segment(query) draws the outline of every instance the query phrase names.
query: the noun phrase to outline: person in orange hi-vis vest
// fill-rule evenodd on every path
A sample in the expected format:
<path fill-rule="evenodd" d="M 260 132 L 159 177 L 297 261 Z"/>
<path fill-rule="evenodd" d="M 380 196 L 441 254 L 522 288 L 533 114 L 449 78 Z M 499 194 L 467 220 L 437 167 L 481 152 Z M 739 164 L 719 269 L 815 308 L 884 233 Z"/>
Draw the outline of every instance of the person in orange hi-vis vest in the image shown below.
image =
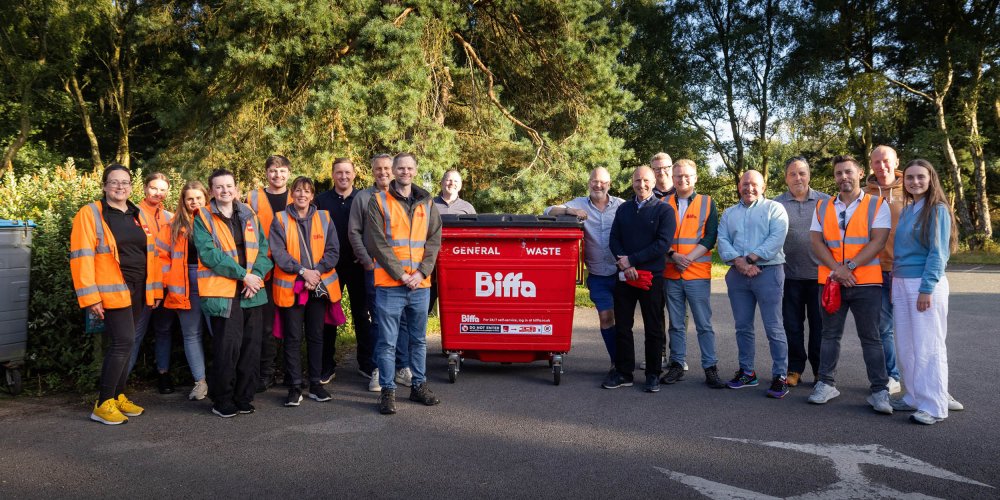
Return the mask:
<path fill-rule="evenodd" d="M 163 394 L 174 393 L 174 384 L 169 372 L 172 334 L 176 313 L 162 305 L 160 307 L 149 309 L 137 320 L 136 337 L 129 362 L 128 372 L 131 373 L 136 363 L 145 335 L 151 327 L 155 333 L 155 359 L 158 372 L 158 393 Z M 170 185 L 167 176 L 159 172 L 154 172 L 147 175 L 144 180 L 144 197 L 137 205 L 151 222 L 151 228 L 155 235 L 159 235 L 164 227 L 168 227 L 173 214 L 165 209 L 163 203 L 169 194 Z"/>
<path fill-rule="evenodd" d="M 379 336 L 376 342 L 376 352 L 381 390 L 379 410 L 382 414 L 395 414 L 395 353 L 397 338 L 403 334 L 409 338 L 409 365 L 412 373 L 411 388 L 409 399 L 429 406 L 441 402 L 427 386 L 425 373 L 426 359 L 426 327 L 428 312 L 430 275 L 433 270 L 441 242 L 441 220 L 429 192 L 413 184 L 417 176 L 417 160 L 411 153 L 399 153 L 393 160 L 392 167 L 395 178 L 386 190 L 373 194 L 368 207 L 368 221 L 364 232 L 366 246 L 375 262 L 376 305 L 379 324 Z M 401 329 L 401 319 L 406 326 Z"/>
<path fill-rule="evenodd" d="M 213 358 L 209 395 L 213 401 L 212 413 L 223 418 L 252 413 L 256 410 L 252 404 L 257 385 L 262 327 L 261 308 L 268 300 L 263 278 L 274 267 L 268 256 L 268 244 L 258 219 L 251 209 L 237 200 L 237 188 L 233 174 L 226 169 L 217 169 L 209 176 L 209 184 L 213 197 L 208 206 L 201 209 L 194 221 L 193 237 L 199 258 L 197 280 L 202 310 L 210 319 Z"/>
<path fill-rule="evenodd" d="M 275 214 L 281 213 L 292 200 L 287 185 L 290 174 L 291 164 L 288 158 L 282 155 L 274 154 L 265 159 L 265 170 L 268 186 L 250 192 L 244 202 L 257 214 L 262 226 L 265 239 L 269 236 Z M 261 345 L 259 379 L 257 383 L 257 392 L 263 392 L 276 384 L 277 372 L 276 368 L 278 351 L 278 341 L 273 335 L 275 307 L 272 297 L 268 294 L 268 300 L 262 308 L 263 327 Z M 265 289 L 270 289 L 272 285 L 272 276 L 268 273 L 265 277 Z M 268 252 L 267 257 L 272 257 Z"/>
<path fill-rule="evenodd" d="M 208 192 L 200 181 L 190 181 L 182 188 L 176 213 L 169 224 L 162 226 L 157 241 L 158 253 L 163 269 L 164 298 L 163 307 L 175 313 L 180 323 L 186 357 L 195 383 L 188 396 L 189 400 L 201 400 L 207 396 L 206 370 L 202 339 L 204 317 L 202 313 L 197 280 L 198 254 L 191 236 L 193 229 L 193 220 L 208 202 Z"/>
<path fill-rule="evenodd" d="M 314 206 L 315 183 L 309 177 L 298 177 L 293 181 L 291 189 L 293 201 L 284 211 L 276 214 L 269 237 L 269 244 L 274 262 L 273 297 L 281 322 L 284 339 L 284 357 L 289 387 L 285 407 L 297 407 L 302 400 L 301 386 L 302 380 L 301 352 L 303 333 L 308 346 L 308 365 L 309 397 L 319 402 L 326 402 L 332 399 L 322 383 L 325 317 L 331 303 L 340 301 L 342 293 L 336 268 L 340 254 L 338 234 L 329 213 Z M 305 303 L 300 299 L 306 295 Z"/>
<path fill-rule="evenodd" d="M 102 177 L 104 197 L 81 208 L 73 219 L 70 246 L 70 268 L 79 305 L 93 318 L 103 320 L 106 349 L 99 381 L 99 396 L 90 418 L 98 422 L 110 425 L 126 423 L 128 418 L 140 415 L 144 410 L 126 397 L 124 392 L 128 374 L 128 360 L 135 340 L 136 320 L 146 309 L 158 306 L 163 296 L 160 267 L 156 259 L 155 240 L 150 221 L 129 199 L 132 190 L 131 173 L 128 168 L 114 163 L 105 169 Z"/>
<path fill-rule="evenodd" d="M 848 311 L 852 311 L 872 393 L 866 401 L 879 413 L 891 414 L 893 410 L 889 402 L 888 379 L 882 345 L 879 337 L 878 326 L 882 295 L 882 272 L 878 256 L 888 238 L 891 222 L 888 205 L 883 199 L 864 193 L 861 189 L 859 180 L 864 170 L 852 155 L 838 155 L 833 160 L 834 173 L 839 192 L 836 197 L 818 202 L 810 230 L 812 249 L 819 262 L 817 283 L 824 284 L 830 279 L 840 282 L 841 307 L 832 314 L 822 309 L 823 327 L 820 359 L 819 380 L 807 401 L 814 404 L 823 404 L 841 394 L 835 385 L 835 375 L 840 353 L 840 344 Z"/>
<path fill-rule="evenodd" d="M 664 289 L 669 319 L 669 336 L 670 362 L 660 381 L 670 385 L 683 379 L 686 353 L 686 309 L 685 304 L 689 305 L 694 319 L 701 356 L 701 365 L 704 370 L 706 383 L 711 388 L 725 388 L 718 374 L 715 344 L 715 333 L 711 323 L 711 254 L 717 238 L 719 217 L 715 203 L 710 196 L 696 192 L 697 166 L 691 159 L 679 159 L 673 166 L 673 185 L 676 193 L 663 199 L 674 208 L 677 224 L 672 247 L 667 253 L 667 260 L 663 275 L 665 279 Z"/>

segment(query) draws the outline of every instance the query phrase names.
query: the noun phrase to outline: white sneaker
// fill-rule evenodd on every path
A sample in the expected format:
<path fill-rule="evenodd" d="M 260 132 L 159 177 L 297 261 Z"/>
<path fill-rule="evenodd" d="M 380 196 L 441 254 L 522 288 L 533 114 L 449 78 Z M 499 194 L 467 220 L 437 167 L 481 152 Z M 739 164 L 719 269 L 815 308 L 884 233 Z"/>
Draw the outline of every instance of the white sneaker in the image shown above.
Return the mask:
<path fill-rule="evenodd" d="M 194 400 L 200 400 L 204 399 L 207 395 L 207 391 L 208 389 L 206 381 L 197 381 L 189 394 L 188 399 L 193 401 Z"/>
<path fill-rule="evenodd" d="M 394 379 L 397 384 L 408 387 L 412 386 L 412 374 L 411 369 L 407 367 L 396 371 L 395 377 Z"/>
<path fill-rule="evenodd" d="M 840 392 L 836 388 L 821 381 L 818 381 L 815 386 L 814 390 L 808 398 L 808 402 L 814 404 L 825 404 L 830 400 L 840 395 Z"/>
<path fill-rule="evenodd" d="M 381 392 L 382 389 L 379 383 L 379 371 L 377 368 L 372 371 L 371 378 L 368 385 L 368 390 L 371 392 Z"/>
<path fill-rule="evenodd" d="M 888 392 L 891 394 L 896 394 L 901 392 L 901 385 L 899 381 L 893 377 L 889 377 L 889 381 L 887 384 Z"/>
<path fill-rule="evenodd" d="M 689 367 L 687 363 L 686 362 L 682 362 L 683 370 L 685 371 L 689 371 Z"/>
<path fill-rule="evenodd" d="M 893 413 L 893 406 L 890 404 L 889 393 L 886 389 L 872 394 L 867 398 L 867 401 L 873 408 L 877 412 L 890 415 Z"/>
<path fill-rule="evenodd" d="M 949 398 L 948 405 L 948 411 L 960 411 L 964 410 L 964 405 L 956 400 L 949 392 L 948 397 Z"/>
<path fill-rule="evenodd" d="M 910 416 L 910 420 L 914 422 L 926 425 L 932 425 L 943 420 L 943 419 L 934 417 L 927 412 L 920 409 Z"/>

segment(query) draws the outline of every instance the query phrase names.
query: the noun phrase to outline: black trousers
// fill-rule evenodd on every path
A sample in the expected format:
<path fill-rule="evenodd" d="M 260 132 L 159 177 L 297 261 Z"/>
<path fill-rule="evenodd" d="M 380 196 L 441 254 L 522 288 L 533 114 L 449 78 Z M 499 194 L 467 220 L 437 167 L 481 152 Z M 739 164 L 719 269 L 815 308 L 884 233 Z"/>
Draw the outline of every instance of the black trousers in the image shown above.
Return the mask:
<path fill-rule="evenodd" d="M 245 309 L 240 308 L 240 300 L 238 296 L 232 299 L 230 318 L 211 317 L 213 362 L 210 372 L 211 378 L 208 382 L 211 399 L 219 404 L 252 402 L 256 390 L 259 372 L 259 358 L 261 350 L 261 328 L 262 306 Z"/>
<path fill-rule="evenodd" d="M 364 268 L 356 263 L 343 263 L 336 268 L 340 284 L 341 291 L 343 295 L 345 288 L 350 298 L 350 312 L 354 326 L 357 345 L 356 354 L 359 369 L 370 374 L 374 369 L 373 354 L 374 340 L 371 335 L 371 321 L 365 283 Z M 337 328 L 331 325 L 324 325 L 323 334 L 322 375 L 328 375 L 334 373 L 336 366 L 336 342 Z"/>
<path fill-rule="evenodd" d="M 635 365 L 635 357 L 633 331 L 635 308 L 637 302 L 640 308 L 645 330 L 645 351 L 646 369 L 645 374 L 658 376 L 662 372 L 661 355 L 666 345 L 665 318 L 664 280 L 660 273 L 654 273 L 650 290 L 646 291 L 633 287 L 621 281 L 616 284 L 614 292 L 614 309 L 616 336 L 616 355 L 615 364 L 616 370 L 631 380 Z"/>
<path fill-rule="evenodd" d="M 817 280 L 786 279 L 784 283 L 784 291 L 782 307 L 783 323 L 787 338 L 788 346 L 788 372 L 804 373 L 807 360 L 811 367 L 814 377 L 818 374 L 820 363 L 820 349 L 822 341 L 822 318 L 820 312 L 820 287 Z M 808 338 L 805 332 L 806 321 L 808 321 Z"/>
<path fill-rule="evenodd" d="M 287 376 L 286 383 L 296 388 L 302 381 L 302 370 L 301 355 L 303 336 L 307 344 L 308 366 L 308 378 L 310 385 L 318 384 L 321 378 L 321 371 L 325 341 L 324 336 L 324 323 L 326 311 L 330 303 L 328 300 L 311 296 L 305 305 L 295 305 L 291 307 L 277 309 L 282 321 L 284 341 L 284 358 Z"/>
<path fill-rule="evenodd" d="M 261 306 L 261 328 L 260 375 L 260 379 L 268 379 L 274 375 L 276 369 L 278 354 L 278 340 L 273 335 L 273 327 L 276 313 L 272 290 L 272 278 L 265 281 L 263 289 L 267 291 L 268 302 Z"/>
<path fill-rule="evenodd" d="M 104 328 L 103 336 L 105 347 L 105 352 L 99 382 L 99 403 L 115 397 L 124 392 L 129 372 L 129 362 L 135 339 L 136 326 L 135 322 L 142 314 L 145 304 L 145 282 L 126 283 L 130 293 L 131 306 L 117 309 L 105 309 Z"/>

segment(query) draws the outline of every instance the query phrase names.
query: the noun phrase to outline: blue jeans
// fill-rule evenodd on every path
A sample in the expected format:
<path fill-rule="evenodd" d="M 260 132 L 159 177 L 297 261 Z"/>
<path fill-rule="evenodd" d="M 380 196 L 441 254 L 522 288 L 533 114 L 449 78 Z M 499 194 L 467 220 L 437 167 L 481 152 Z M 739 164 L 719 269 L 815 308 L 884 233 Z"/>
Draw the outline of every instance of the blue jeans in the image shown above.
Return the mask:
<path fill-rule="evenodd" d="M 189 297 L 191 304 L 191 310 L 175 310 L 180 323 L 184 345 L 185 354 L 193 377 L 195 381 L 205 380 L 206 372 L 202 340 L 203 324 L 208 321 L 202 314 L 196 276 L 197 272 L 197 265 L 189 265 Z M 159 352 L 159 338 L 157 338 L 157 352 Z M 169 350 L 168 352 L 167 364 L 169 364 Z"/>
<path fill-rule="evenodd" d="M 415 387 L 425 382 L 426 350 L 426 328 L 430 295 L 428 287 L 411 290 L 405 286 L 376 288 L 376 305 L 379 321 L 379 334 L 376 341 L 375 352 L 379 373 L 379 383 L 383 389 L 395 389 L 395 371 L 403 367 L 395 364 L 395 359 L 399 354 L 397 347 L 399 342 L 405 339 L 408 344 L 407 351 L 404 356 L 412 373 L 412 382 Z"/>
<path fill-rule="evenodd" d="M 365 281 L 367 301 L 369 312 L 371 318 L 370 337 L 372 357 L 372 364 L 378 368 L 378 355 L 375 349 L 375 345 L 379 336 L 379 323 L 377 314 L 376 289 L 374 282 L 374 271 L 365 270 Z M 396 346 L 396 353 L 395 360 L 397 369 L 406 368 L 410 366 L 407 356 L 405 354 L 408 350 L 409 338 L 398 338 Z M 400 327 L 405 328 L 405 324 Z"/>
<path fill-rule="evenodd" d="M 603 276 L 592 274 L 588 274 L 586 281 L 586 285 L 588 289 L 590 298 L 599 312 L 613 310 L 614 306 L 614 300 L 613 296 L 615 287 L 618 280 L 617 275 Z"/>
<path fill-rule="evenodd" d="M 784 274 L 783 264 L 761 267 L 761 273 L 752 278 L 744 276 L 734 268 L 730 268 L 726 276 L 729 297 L 734 315 L 740 368 L 748 373 L 754 370 L 755 346 L 754 317 L 758 305 L 768 340 L 772 361 L 772 376 L 777 377 L 785 376 L 787 372 L 787 359 L 788 347 L 781 314 Z"/>
<path fill-rule="evenodd" d="M 678 279 L 665 279 L 667 309 L 669 316 L 670 360 L 680 364 L 685 363 L 686 351 L 686 302 L 690 306 L 695 325 L 701 356 L 701 364 L 704 369 L 717 365 L 715 350 L 715 333 L 711 324 L 712 313 L 710 304 L 711 290 L 711 279 L 690 280 Z"/>
<path fill-rule="evenodd" d="M 892 290 L 892 273 L 883 271 L 882 275 L 883 279 L 881 307 L 879 321 L 879 330 L 880 340 L 882 344 L 887 372 L 889 376 L 900 381 L 900 374 L 896 362 L 896 357 L 894 341 L 893 307 L 891 294 Z"/>

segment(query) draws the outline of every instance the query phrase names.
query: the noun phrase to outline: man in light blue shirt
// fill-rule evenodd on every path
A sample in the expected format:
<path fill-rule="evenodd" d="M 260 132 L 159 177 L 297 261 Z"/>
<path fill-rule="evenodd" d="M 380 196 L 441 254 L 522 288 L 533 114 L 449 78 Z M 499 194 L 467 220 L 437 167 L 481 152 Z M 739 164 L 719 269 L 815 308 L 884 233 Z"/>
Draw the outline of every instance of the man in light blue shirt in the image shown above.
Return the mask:
<path fill-rule="evenodd" d="M 731 381 L 727 385 L 734 389 L 759 385 L 754 369 L 754 311 L 759 306 L 772 357 L 772 384 L 766 395 L 779 399 L 787 395 L 787 341 L 781 314 L 785 258 L 783 248 L 788 229 L 788 215 L 782 204 L 763 198 L 765 188 L 762 174 L 750 169 L 742 177 L 739 184 L 740 202 L 726 210 L 722 216 L 719 227 L 718 246 L 720 258 L 732 266 L 726 276 L 728 294 L 734 315 L 740 367 Z"/>
<path fill-rule="evenodd" d="M 598 311 L 602 337 L 612 363 L 615 359 L 615 331 L 613 293 L 618 276 L 617 260 L 610 250 L 609 243 L 611 229 L 617 211 L 624 199 L 609 195 L 610 174 L 604 167 L 597 167 L 591 172 L 588 184 L 589 196 L 575 198 L 567 203 L 546 208 L 545 215 L 574 215 L 584 223 L 584 258 L 588 273 L 586 281 L 590 296 Z"/>

